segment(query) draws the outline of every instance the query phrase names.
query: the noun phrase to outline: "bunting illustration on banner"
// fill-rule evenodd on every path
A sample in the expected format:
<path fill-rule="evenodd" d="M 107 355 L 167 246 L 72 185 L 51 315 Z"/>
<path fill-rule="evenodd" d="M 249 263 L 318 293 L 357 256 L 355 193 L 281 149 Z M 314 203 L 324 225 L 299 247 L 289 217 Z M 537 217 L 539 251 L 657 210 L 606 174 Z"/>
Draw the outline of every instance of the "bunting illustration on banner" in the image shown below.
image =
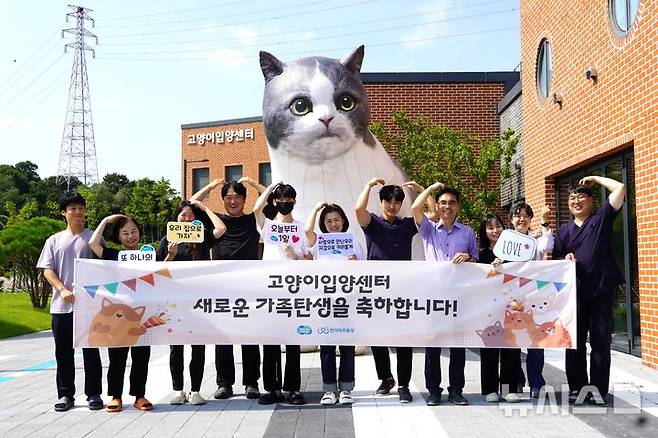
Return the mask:
<path fill-rule="evenodd" d="M 536 285 L 537 289 L 541 289 L 549 284 L 553 284 L 556 288 L 559 293 L 564 288 L 569 284 L 562 282 L 557 282 L 534 279 L 525 277 L 521 277 L 516 275 L 497 271 L 496 269 L 491 269 L 487 274 L 487 278 L 495 277 L 502 274 L 503 276 L 503 284 L 509 283 L 511 281 L 518 278 L 519 282 L 519 287 L 523 287 L 529 283 L 534 281 Z"/>
<path fill-rule="evenodd" d="M 138 279 L 143 281 L 155 287 L 155 275 L 172 279 L 171 273 L 168 268 L 163 268 L 151 273 L 117 282 L 113 282 L 100 285 L 87 285 L 83 287 L 92 298 L 94 298 L 99 288 L 102 287 L 109 291 L 112 295 L 116 295 L 118 290 L 119 284 L 123 284 L 134 292 L 136 292 Z"/>

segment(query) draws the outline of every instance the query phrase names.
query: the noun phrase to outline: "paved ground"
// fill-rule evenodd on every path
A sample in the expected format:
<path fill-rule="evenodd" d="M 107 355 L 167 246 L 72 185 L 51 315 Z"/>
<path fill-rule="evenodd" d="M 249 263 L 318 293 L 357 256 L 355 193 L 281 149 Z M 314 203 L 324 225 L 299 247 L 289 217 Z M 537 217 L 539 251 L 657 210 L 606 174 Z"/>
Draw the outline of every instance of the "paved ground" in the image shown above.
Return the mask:
<path fill-rule="evenodd" d="M 167 347 L 154 347 L 151 357 L 147 395 L 156 406 L 152 412 L 138 412 L 130 406 L 120 413 L 92 412 L 87 409 L 83 394 L 76 395 L 77 406 L 66 414 L 52 411 L 55 395 L 55 368 L 50 331 L 0 341 L 0 433 L 2 438 L 23 436 L 38 437 L 168 437 L 225 436 L 248 437 L 423 437 L 565 437 L 658 437 L 658 371 L 642 366 L 638 358 L 613 352 L 613 369 L 611 379 L 615 394 L 614 407 L 575 410 L 561 402 L 560 385 L 565 382 L 562 355 L 558 352 L 547 352 L 546 380 L 556 387 L 557 395 L 554 400 L 549 395 L 544 405 L 527 399 L 518 404 L 486 404 L 479 393 L 479 361 L 476 352 L 468 352 L 466 394 L 472 404 L 465 407 L 453 406 L 446 401 L 438 407 L 427 407 L 424 402 L 423 350 L 415 350 L 413 380 L 411 386 L 414 402 L 403 406 L 398 403 L 397 395 L 374 397 L 373 393 L 378 384 L 371 355 L 356 357 L 356 373 L 355 404 L 350 407 L 336 406 L 326 408 L 319 405 L 322 387 L 318 352 L 302 354 L 303 386 L 309 403 L 301 408 L 285 405 L 263 407 L 239 394 L 228 401 L 211 400 L 206 406 L 169 406 L 170 384 Z M 209 345 L 202 394 L 210 397 L 215 388 L 214 353 Z M 76 356 L 78 388 L 83 388 L 82 357 L 80 353 Z M 446 356 L 443 365 L 446 376 L 448 360 Z M 242 394 L 242 387 L 235 386 L 236 393 Z M 394 369 L 395 355 L 391 354 Z"/>

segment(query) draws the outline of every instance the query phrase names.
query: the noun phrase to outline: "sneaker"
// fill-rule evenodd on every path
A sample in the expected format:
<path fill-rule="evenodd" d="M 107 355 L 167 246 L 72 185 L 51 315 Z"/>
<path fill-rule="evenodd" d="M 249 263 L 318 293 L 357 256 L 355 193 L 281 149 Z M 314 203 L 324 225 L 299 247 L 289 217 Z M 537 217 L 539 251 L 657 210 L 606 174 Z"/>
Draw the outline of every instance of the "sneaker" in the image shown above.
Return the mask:
<path fill-rule="evenodd" d="M 181 405 L 187 402 L 188 400 L 186 393 L 183 391 L 175 391 L 175 393 L 173 397 L 170 401 L 171 406 L 172 405 Z"/>
<path fill-rule="evenodd" d="M 540 398 L 539 397 L 540 392 L 540 388 L 531 388 L 530 393 L 530 397 L 536 399 Z"/>
<path fill-rule="evenodd" d="M 468 401 L 463 395 L 461 391 L 458 392 L 456 391 L 449 394 L 448 400 L 452 402 L 457 405 L 468 405 Z"/>
<path fill-rule="evenodd" d="M 90 410 L 94 411 L 102 409 L 104 407 L 104 403 L 99 395 L 93 395 L 88 398 L 88 406 Z"/>
<path fill-rule="evenodd" d="M 339 395 L 339 399 L 338 400 L 340 404 L 351 404 L 353 403 L 353 399 L 350 391 L 341 391 Z"/>
<path fill-rule="evenodd" d="M 400 403 L 410 403 L 413 399 L 408 387 L 398 387 L 398 394 Z"/>
<path fill-rule="evenodd" d="M 219 386 L 215 392 L 214 391 L 213 397 L 216 399 L 227 399 L 233 396 L 233 391 L 231 386 Z"/>
<path fill-rule="evenodd" d="M 189 403 L 193 405 L 203 405 L 207 403 L 207 400 L 201 396 L 199 392 L 195 391 L 194 391 L 190 393 L 189 399 Z"/>
<path fill-rule="evenodd" d="M 56 402 L 54 406 L 54 410 L 58 412 L 62 412 L 70 410 L 74 405 L 74 399 L 73 397 L 63 396 Z"/>
<path fill-rule="evenodd" d="M 246 386 L 245 389 L 245 395 L 247 399 L 258 399 L 260 396 L 260 392 L 258 388 L 258 386 Z"/>
<path fill-rule="evenodd" d="M 306 404 L 306 401 L 303 395 L 300 391 L 291 391 L 288 396 L 288 403 L 292 404 L 293 405 L 302 405 Z"/>
<path fill-rule="evenodd" d="M 281 391 L 270 391 L 272 392 L 267 392 L 261 395 L 258 400 L 258 404 L 267 405 L 278 403 L 284 400 L 284 398 Z"/>
<path fill-rule="evenodd" d="M 394 388 L 396 383 L 394 379 L 392 377 L 382 381 L 376 392 L 377 395 L 388 395 L 393 388 Z"/>
<path fill-rule="evenodd" d="M 488 394 L 485 396 L 485 401 L 489 403 L 496 403 L 500 401 L 500 397 L 498 393 L 497 392 L 493 392 Z"/>
<path fill-rule="evenodd" d="M 321 399 L 320 404 L 323 405 L 332 405 L 336 404 L 337 400 L 337 398 L 334 392 L 328 391 L 329 392 L 325 392 L 325 393 Z"/>
<path fill-rule="evenodd" d="M 506 402 L 509 403 L 515 403 L 520 402 L 520 397 L 515 393 L 509 393 L 503 397 Z"/>
<path fill-rule="evenodd" d="M 430 391 L 426 403 L 429 406 L 438 406 L 441 402 L 442 391 Z"/>
<path fill-rule="evenodd" d="M 580 391 L 574 390 L 573 390 L 569 392 L 569 395 L 568 400 L 569 404 L 576 404 L 579 394 Z M 583 399 L 583 402 L 578 403 L 578 404 L 582 404 L 584 401 Z"/>

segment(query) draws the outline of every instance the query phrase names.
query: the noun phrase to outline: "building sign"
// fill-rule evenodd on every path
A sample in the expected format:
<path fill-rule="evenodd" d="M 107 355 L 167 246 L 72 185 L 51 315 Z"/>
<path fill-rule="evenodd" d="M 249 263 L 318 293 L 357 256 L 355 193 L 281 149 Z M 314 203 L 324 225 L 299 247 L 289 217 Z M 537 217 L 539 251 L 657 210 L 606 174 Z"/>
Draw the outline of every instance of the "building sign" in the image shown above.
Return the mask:
<path fill-rule="evenodd" d="M 246 140 L 253 140 L 255 137 L 253 128 L 249 128 L 245 129 L 228 130 L 197 134 L 187 134 L 187 145 L 203 145 L 206 143 L 212 143 L 217 144 L 237 142 L 242 142 Z"/>

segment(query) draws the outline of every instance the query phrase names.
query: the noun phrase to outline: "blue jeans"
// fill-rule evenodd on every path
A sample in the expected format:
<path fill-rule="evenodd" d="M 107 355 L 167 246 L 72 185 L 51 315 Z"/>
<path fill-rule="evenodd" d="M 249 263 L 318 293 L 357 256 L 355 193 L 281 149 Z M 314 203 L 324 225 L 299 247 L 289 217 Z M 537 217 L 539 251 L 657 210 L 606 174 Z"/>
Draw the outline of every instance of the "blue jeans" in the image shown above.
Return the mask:
<path fill-rule="evenodd" d="M 527 348 L 526 364 L 526 368 L 528 376 L 528 383 L 531 389 L 535 388 L 539 389 L 545 385 L 545 380 L 543 376 L 544 358 L 544 349 L 539 349 Z M 523 387 L 526 379 L 522 368 L 519 369 L 519 383 L 521 387 Z"/>

